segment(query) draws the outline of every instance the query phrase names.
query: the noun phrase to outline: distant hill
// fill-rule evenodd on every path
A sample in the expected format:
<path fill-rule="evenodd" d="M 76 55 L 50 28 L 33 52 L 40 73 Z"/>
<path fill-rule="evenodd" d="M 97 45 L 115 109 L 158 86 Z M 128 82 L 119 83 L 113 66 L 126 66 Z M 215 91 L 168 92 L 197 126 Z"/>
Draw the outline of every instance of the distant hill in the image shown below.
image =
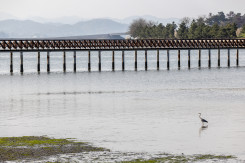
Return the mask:
<path fill-rule="evenodd" d="M 134 16 L 123 19 L 112 19 L 108 18 L 100 19 L 85 20 L 78 17 L 62 17 L 56 20 L 56 19 L 35 18 L 36 21 L 32 20 L 18 20 L 14 17 L 11 16 L 7 16 L 3 14 L 0 18 L 0 38 L 36 38 L 59 37 L 75 36 L 94 35 L 102 34 L 119 33 L 123 33 L 127 32 L 130 24 L 134 20 L 141 17 L 142 18 L 156 22 L 165 24 L 174 22 L 179 23 L 179 19 L 175 18 L 164 19 L 148 15 L 142 16 Z M 12 18 L 13 19 L 1 20 L 4 16 Z M 50 23 L 54 21 L 56 23 Z"/>
<path fill-rule="evenodd" d="M 110 20 L 121 23 L 122 24 L 131 24 L 133 20 L 140 18 L 144 18 L 144 19 L 153 21 L 159 23 L 163 23 L 161 24 L 166 25 L 167 23 L 171 23 L 174 21 L 177 25 L 180 21 L 180 19 L 178 18 L 162 18 L 150 15 L 143 15 L 139 16 L 132 16 L 121 19 L 112 18 L 106 17 L 108 18 L 100 18 Z M 54 23 L 71 24 L 71 25 L 73 24 L 81 22 L 85 22 L 90 20 L 92 19 L 88 19 L 77 16 L 62 16 L 64 17 L 53 18 L 47 19 L 49 18 L 35 17 L 29 18 L 29 20 L 30 20 L 41 23 L 48 23 L 52 22 Z M 0 20 L 3 20 L 3 17 L 9 17 L 12 19 L 17 19 L 15 18 L 7 15 L 3 13 L 3 15 L 1 18 L 1 11 L 0 14 Z"/>
<path fill-rule="evenodd" d="M 40 38 L 42 39 L 46 39 L 57 40 L 55 39 L 62 40 L 79 40 L 94 39 L 108 39 L 112 40 L 115 39 L 117 40 L 124 39 L 124 37 L 122 37 L 118 34 L 98 34 L 96 35 L 91 35 L 75 36 L 62 37 L 46 38 Z"/>
<path fill-rule="evenodd" d="M 149 21 L 150 20 L 159 23 L 163 23 L 161 24 L 165 25 L 169 23 L 172 23 L 174 21 L 177 25 L 180 21 L 180 19 L 178 18 L 163 18 L 157 17 L 150 15 L 144 15 L 140 16 L 132 16 L 121 19 L 111 18 L 104 18 L 102 19 L 107 19 L 124 24 L 128 24 L 128 25 L 132 23 L 134 19 L 143 18 Z M 47 23 L 51 22 L 56 23 L 70 24 L 74 24 L 80 22 L 88 21 L 88 19 L 86 19 L 76 16 L 69 16 L 65 17 L 61 17 L 53 19 L 49 19 L 45 18 L 37 17 L 30 18 L 30 20 L 31 20 L 42 23 Z"/>
<path fill-rule="evenodd" d="M 0 37 L 4 38 L 8 37 L 9 38 L 14 38 L 29 37 L 33 38 L 48 37 L 58 37 L 75 36 L 90 35 L 103 34 L 114 33 L 127 32 L 128 28 L 127 24 L 120 23 L 109 19 L 95 19 L 87 21 L 82 21 L 72 25 L 67 24 L 55 23 L 41 23 L 29 20 L 6 20 L 0 21 Z"/>
<path fill-rule="evenodd" d="M 126 24 L 131 24 L 133 20 L 140 18 L 143 18 L 149 21 L 152 21 L 158 23 L 163 23 L 161 24 L 165 25 L 169 23 L 172 23 L 173 21 L 177 24 L 179 23 L 180 19 L 176 18 L 161 18 L 149 15 L 144 15 L 142 16 L 134 16 L 128 17 L 124 19 L 120 20 L 117 20 L 118 22 Z"/>
<path fill-rule="evenodd" d="M 128 25 L 126 24 L 119 23 L 109 19 L 95 19 L 87 21 L 77 23 L 73 25 L 74 29 L 78 30 L 78 32 L 82 32 L 83 36 L 85 34 L 95 34 L 112 33 L 127 32 L 128 30 Z"/>

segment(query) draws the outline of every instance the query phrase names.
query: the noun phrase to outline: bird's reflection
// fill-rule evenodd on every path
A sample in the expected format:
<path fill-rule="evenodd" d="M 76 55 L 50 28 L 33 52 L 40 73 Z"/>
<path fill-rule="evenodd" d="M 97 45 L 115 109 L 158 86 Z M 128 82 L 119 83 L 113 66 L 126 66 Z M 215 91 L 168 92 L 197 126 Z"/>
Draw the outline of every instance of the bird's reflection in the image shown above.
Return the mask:
<path fill-rule="evenodd" d="M 199 137 L 201 137 L 202 132 L 208 129 L 208 125 L 202 125 L 199 130 Z"/>

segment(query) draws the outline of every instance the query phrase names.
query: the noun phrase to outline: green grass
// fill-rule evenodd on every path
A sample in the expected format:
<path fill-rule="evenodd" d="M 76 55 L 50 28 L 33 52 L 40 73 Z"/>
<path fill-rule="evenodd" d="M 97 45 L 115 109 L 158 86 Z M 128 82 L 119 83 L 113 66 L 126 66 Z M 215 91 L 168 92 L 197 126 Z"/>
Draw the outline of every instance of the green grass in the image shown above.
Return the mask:
<path fill-rule="evenodd" d="M 189 161 L 190 159 L 184 156 L 168 156 L 166 157 L 153 159 L 147 160 L 142 160 L 138 159 L 130 161 L 125 161 L 121 163 L 158 163 L 162 162 L 175 163 L 184 163 Z"/>
<path fill-rule="evenodd" d="M 29 146 L 52 145 L 64 145 L 74 143 L 76 143 L 71 140 L 63 139 L 54 139 L 42 136 L 38 137 L 34 136 L 25 136 L 21 137 L 4 137 L 0 138 L 0 146 L 6 146 L 10 147 L 10 146 L 14 147 L 19 146 Z"/>
<path fill-rule="evenodd" d="M 39 158 L 44 156 L 48 156 L 60 154 L 73 153 L 77 153 L 93 151 L 108 151 L 107 149 L 95 147 L 83 142 L 76 142 L 72 140 L 64 139 L 58 139 L 50 138 L 42 136 L 38 137 L 39 136 L 24 136 L 22 137 L 4 137 L 0 138 L 0 162 L 5 161 L 9 161 L 21 159 L 30 159 L 28 158 L 34 159 Z"/>
<path fill-rule="evenodd" d="M 207 154 L 209 155 L 196 155 L 194 156 L 194 160 L 201 160 L 216 159 L 220 159 L 218 160 L 225 159 L 231 159 L 236 157 L 229 155 L 226 156 L 222 155 L 213 155 Z"/>
<path fill-rule="evenodd" d="M 138 159 L 130 161 L 125 161 L 121 163 L 160 163 L 164 162 L 173 163 L 183 163 L 199 161 L 211 160 L 215 159 L 218 160 L 231 159 L 236 157 L 230 155 L 226 156 L 222 155 L 196 155 L 192 156 L 178 155 L 180 156 L 170 155 L 172 156 L 161 157 L 163 158 L 158 158 L 147 160 L 142 160 Z"/>

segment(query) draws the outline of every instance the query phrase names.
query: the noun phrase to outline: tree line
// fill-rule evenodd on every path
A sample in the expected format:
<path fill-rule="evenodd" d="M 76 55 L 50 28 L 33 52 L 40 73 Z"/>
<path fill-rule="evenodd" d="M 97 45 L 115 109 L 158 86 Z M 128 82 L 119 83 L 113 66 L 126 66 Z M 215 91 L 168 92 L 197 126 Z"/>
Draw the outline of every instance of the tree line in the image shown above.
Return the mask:
<path fill-rule="evenodd" d="M 234 13 L 232 11 L 225 15 L 223 12 L 218 12 L 218 14 L 212 14 L 210 13 L 208 17 L 200 17 L 196 19 L 191 20 L 190 18 L 183 18 L 178 27 L 175 22 L 164 25 L 162 23 L 158 23 L 146 20 L 141 18 L 133 21 L 129 28 L 129 32 L 131 36 L 135 38 L 146 39 L 150 38 L 167 39 L 176 39 L 174 38 L 183 39 L 196 39 L 219 38 L 235 38 L 239 36 L 241 37 L 245 37 L 245 13 L 242 17 L 241 13 Z"/>

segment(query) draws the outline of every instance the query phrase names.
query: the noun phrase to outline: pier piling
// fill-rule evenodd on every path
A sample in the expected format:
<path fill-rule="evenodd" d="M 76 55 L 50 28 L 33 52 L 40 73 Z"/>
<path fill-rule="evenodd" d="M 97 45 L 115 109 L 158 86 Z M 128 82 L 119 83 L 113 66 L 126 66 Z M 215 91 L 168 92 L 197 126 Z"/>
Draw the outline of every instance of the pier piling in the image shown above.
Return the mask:
<path fill-rule="evenodd" d="M 239 66 L 239 49 L 237 49 L 236 56 L 236 66 Z"/>
<path fill-rule="evenodd" d="M 147 61 L 147 50 L 145 50 L 145 68 L 146 72 L 148 68 Z"/>
<path fill-rule="evenodd" d="M 91 54 L 89 50 L 88 52 L 88 70 L 90 73 L 91 69 Z"/>
<path fill-rule="evenodd" d="M 220 49 L 218 49 L 218 67 L 220 67 Z"/>
<path fill-rule="evenodd" d="M 23 73 L 24 72 L 23 63 L 23 52 L 20 52 L 20 72 Z"/>
<path fill-rule="evenodd" d="M 66 72 L 66 52 L 64 50 L 63 55 L 63 72 Z"/>
<path fill-rule="evenodd" d="M 125 60 L 124 55 L 124 51 L 122 51 L 122 71 L 126 70 L 125 69 L 125 65 L 124 58 Z"/>
<path fill-rule="evenodd" d="M 198 58 L 198 67 L 201 68 L 201 49 L 199 49 Z"/>
<path fill-rule="evenodd" d="M 190 55 L 190 50 L 188 50 L 188 66 L 189 70 L 191 66 Z"/>
<path fill-rule="evenodd" d="M 228 49 L 228 57 L 227 66 L 230 67 L 230 49 Z"/>
<path fill-rule="evenodd" d="M 112 71 L 116 70 L 115 69 L 115 51 L 112 51 Z"/>
<path fill-rule="evenodd" d="M 47 71 L 49 74 L 50 70 L 50 55 L 48 50 L 47 55 Z"/>
<path fill-rule="evenodd" d="M 167 50 L 167 67 L 168 71 L 170 67 L 169 58 L 170 60 L 169 55 L 169 50 Z"/>
<path fill-rule="evenodd" d="M 10 73 L 13 73 L 13 52 L 10 52 Z"/>
<path fill-rule="evenodd" d="M 38 52 L 38 57 L 37 55 L 38 60 L 37 65 L 37 72 L 40 73 L 40 52 Z"/>
<path fill-rule="evenodd" d="M 158 71 L 160 66 L 159 59 L 159 50 L 157 50 L 157 69 Z"/>
<path fill-rule="evenodd" d="M 101 71 L 101 51 L 99 51 L 98 54 L 98 70 Z"/>
<path fill-rule="evenodd" d="M 178 68 L 179 70 L 181 66 L 180 61 L 180 50 L 178 50 Z"/>
<path fill-rule="evenodd" d="M 137 71 L 137 50 L 135 50 L 135 71 Z"/>
<path fill-rule="evenodd" d="M 208 53 L 208 67 L 211 68 L 211 50 L 209 48 Z"/>
<path fill-rule="evenodd" d="M 73 56 L 74 61 L 73 66 L 73 71 L 76 72 L 76 51 L 74 51 Z"/>

